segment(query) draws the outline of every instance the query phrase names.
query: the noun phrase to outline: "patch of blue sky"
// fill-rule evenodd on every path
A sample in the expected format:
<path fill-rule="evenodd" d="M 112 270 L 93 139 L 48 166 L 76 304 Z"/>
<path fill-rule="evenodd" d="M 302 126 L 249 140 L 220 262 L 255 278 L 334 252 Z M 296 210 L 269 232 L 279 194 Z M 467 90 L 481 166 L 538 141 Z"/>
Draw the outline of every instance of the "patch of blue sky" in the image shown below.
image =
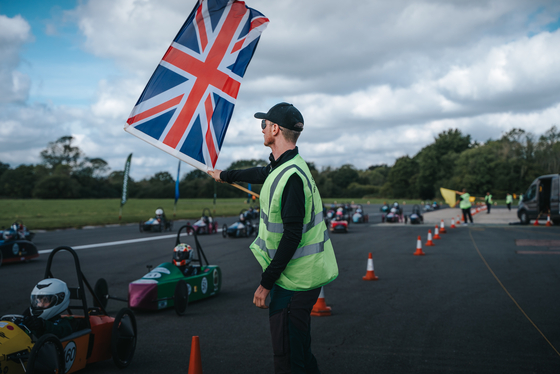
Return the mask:
<path fill-rule="evenodd" d="M 31 78 L 30 102 L 47 102 L 56 105 L 87 106 L 94 100 L 99 80 L 117 75 L 117 69 L 111 61 L 98 58 L 82 50 L 83 38 L 76 24 L 67 18 L 63 12 L 74 9 L 77 5 L 77 0 L 61 0 L 51 1 L 25 0 L 21 1 L 5 0 L 0 0 L 0 13 L 10 17 L 21 15 L 30 25 L 33 39 L 23 47 L 21 54 L 21 63 L 18 70 Z"/>
<path fill-rule="evenodd" d="M 533 25 L 540 25 L 539 19 L 549 19 L 552 17 L 556 17 L 556 20 L 549 22 L 535 28 L 537 29 L 529 27 L 529 31 L 527 33 L 527 37 L 532 37 L 542 32 L 554 32 L 560 28 L 560 14 L 551 15 L 550 10 L 545 7 L 540 7 L 536 8 L 538 9 L 527 16 L 527 22 L 526 22 L 528 26 Z"/>
<path fill-rule="evenodd" d="M 553 32 L 559 29 L 560 27 L 560 18 L 557 19 L 557 20 L 548 24 L 544 26 L 544 30 L 545 30 L 549 32 Z"/>

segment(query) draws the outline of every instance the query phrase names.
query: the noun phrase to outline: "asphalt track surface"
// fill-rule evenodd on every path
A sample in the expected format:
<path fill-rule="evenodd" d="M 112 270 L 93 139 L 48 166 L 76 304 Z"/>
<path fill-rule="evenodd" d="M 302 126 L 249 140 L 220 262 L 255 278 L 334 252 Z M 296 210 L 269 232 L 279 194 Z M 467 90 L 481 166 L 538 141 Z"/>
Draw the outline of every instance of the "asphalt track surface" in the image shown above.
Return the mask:
<path fill-rule="evenodd" d="M 560 240 L 560 227 L 477 225 L 448 230 L 434 247 L 422 246 L 426 256 L 414 256 L 417 236 L 425 243 L 428 226 L 391 226 L 370 224 L 351 225 L 349 234 L 331 234 L 340 270 L 339 278 L 325 287 L 325 300 L 334 313 L 331 317 L 312 317 L 312 348 L 323 373 L 560 373 L 560 299 L 558 295 L 560 280 L 560 247 L 518 247 L 515 239 Z M 253 307 L 252 298 L 262 271 L 248 248 L 251 238 L 225 239 L 220 235 L 200 236 L 200 241 L 210 262 L 221 266 L 223 274 L 222 290 L 219 295 L 190 305 L 186 316 L 178 317 L 172 309 L 151 313 L 137 311 L 138 339 L 135 357 L 128 369 L 118 370 L 110 360 L 85 368 L 84 373 L 187 373 L 192 335 L 200 336 L 203 373 L 273 373 L 273 367 L 267 311 Z M 146 265 L 154 265 L 171 260 L 174 238 L 124 243 L 99 247 L 92 244 L 159 237 L 170 234 L 139 233 L 137 225 L 79 230 L 63 230 L 36 234 L 35 241 L 41 251 L 61 245 L 76 246 L 80 258 L 83 272 L 92 285 L 100 276 L 108 280 L 110 295 L 126 297 L 128 283 L 143 276 L 147 272 Z M 30 291 L 44 274 L 48 254 L 44 254 L 29 263 L 4 265 L 0 269 L 0 314 L 19 313 L 28 306 Z M 74 270 L 69 258 L 56 255 L 53 275 L 72 283 Z M 372 253 L 378 281 L 364 281 L 368 252 Z M 126 304 L 111 300 L 107 307 L 113 317 Z M 370 206 L 370 220 L 378 222 L 378 207 Z M 232 223 L 234 218 L 217 218 L 219 224 Z M 535 252 L 539 254 L 520 254 L 516 251 Z"/>

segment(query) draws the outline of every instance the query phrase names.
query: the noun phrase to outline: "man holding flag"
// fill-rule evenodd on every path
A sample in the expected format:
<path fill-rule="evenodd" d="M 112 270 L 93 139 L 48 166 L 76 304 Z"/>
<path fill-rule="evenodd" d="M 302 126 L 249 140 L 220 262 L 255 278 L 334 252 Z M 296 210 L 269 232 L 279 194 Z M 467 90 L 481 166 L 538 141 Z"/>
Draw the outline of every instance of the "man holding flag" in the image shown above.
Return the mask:
<path fill-rule="evenodd" d="M 260 285 L 255 292 L 253 302 L 258 308 L 269 309 L 269 316 L 276 373 L 319 373 L 316 360 L 310 350 L 310 313 L 319 296 L 321 287 L 337 278 L 338 270 L 333 248 L 323 217 L 323 204 L 318 190 L 306 163 L 298 153 L 296 144 L 304 124 L 303 116 L 292 104 L 280 103 L 271 108 L 267 113 L 257 112 L 254 117 L 262 120 L 261 125 L 265 146 L 271 147 L 270 164 L 265 167 L 258 167 L 242 170 L 209 170 L 208 173 L 218 181 L 230 183 L 236 181 L 263 184 L 260 197 L 261 207 L 259 234 L 250 247 L 263 269 Z M 266 299 L 270 294 L 270 304 L 266 306 Z"/>
<path fill-rule="evenodd" d="M 263 184 L 261 198 L 261 223 L 258 237 L 250 247 L 264 271 L 253 301 L 257 307 L 267 309 L 266 300 L 270 293 L 270 322 L 275 360 L 275 373 L 319 373 L 316 361 L 310 350 L 310 313 L 319 295 L 321 287 L 335 279 L 338 271 L 333 249 L 323 217 L 323 207 L 320 195 L 305 161 L 299 156 L 296 143 L 304 123 L 301 113 L 290 104 L 280 103 L 265 113 L 257 113 L 255 117 L 261 119 L 265 145 L 271 148 L 271 163 L 266 167 L 224 172 L 214 169 L 228 128 L 243 77 L 269 20 L 257 11 L 236 0 L 198 0 L 196 5 L 163 57 L 128 118 L 124 130 L 135 136 L 193 166 L 210 174 L 218 181 L 240 181 Z"/>

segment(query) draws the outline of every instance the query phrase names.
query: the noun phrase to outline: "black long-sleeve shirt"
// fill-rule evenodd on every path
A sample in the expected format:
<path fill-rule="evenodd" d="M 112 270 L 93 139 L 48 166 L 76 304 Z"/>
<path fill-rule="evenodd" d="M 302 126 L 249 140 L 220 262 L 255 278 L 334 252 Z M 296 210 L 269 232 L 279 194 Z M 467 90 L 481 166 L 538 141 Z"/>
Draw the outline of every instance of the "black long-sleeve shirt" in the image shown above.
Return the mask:
<path fill-rule="evenodd" d="M 283 234 L 274 258 L 262 275 L 261 284 L 264 288 L 270 290 L 282 273 L 293 256 L 302 238 L 303 228 L 303 223 L 305 215 L 305 198 L 302 179 L 294 173 L 288 180 L 283 190 L 281 206 L 281 216 L 283 224 Z M 241 170 L 236 170 L 222 171 L 219 178 L 229 183 L 238 181 L 256 184 L 263 184 L 270 173 L 279 166 L 295 157 L 298 153 L 298 149 L 296 146 L 294 149 L 286 151 L 276 161 L 271 153 L 270 164 L 264 167 L 257 167 Z"/>

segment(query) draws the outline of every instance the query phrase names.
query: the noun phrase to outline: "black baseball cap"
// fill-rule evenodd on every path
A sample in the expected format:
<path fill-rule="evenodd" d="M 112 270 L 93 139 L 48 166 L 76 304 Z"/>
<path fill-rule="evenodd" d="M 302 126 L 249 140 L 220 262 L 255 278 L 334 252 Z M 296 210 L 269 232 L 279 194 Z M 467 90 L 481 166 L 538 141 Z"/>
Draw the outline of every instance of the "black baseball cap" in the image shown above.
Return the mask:
<path fill-rule="evenodd" d="M 255 113 L 254 117 L 258 119 L 265 119 L 277 124 L 282 127 L 292 130 L 297 131 L 302 131 L 303 127 L 294 127 L 298 123 L 304 124 L 304 120 L 302 115 L 300 111 L 295 107 L 291 104 L 283 102 L 273 106 L 267 113 L 259 112 Z"/>

